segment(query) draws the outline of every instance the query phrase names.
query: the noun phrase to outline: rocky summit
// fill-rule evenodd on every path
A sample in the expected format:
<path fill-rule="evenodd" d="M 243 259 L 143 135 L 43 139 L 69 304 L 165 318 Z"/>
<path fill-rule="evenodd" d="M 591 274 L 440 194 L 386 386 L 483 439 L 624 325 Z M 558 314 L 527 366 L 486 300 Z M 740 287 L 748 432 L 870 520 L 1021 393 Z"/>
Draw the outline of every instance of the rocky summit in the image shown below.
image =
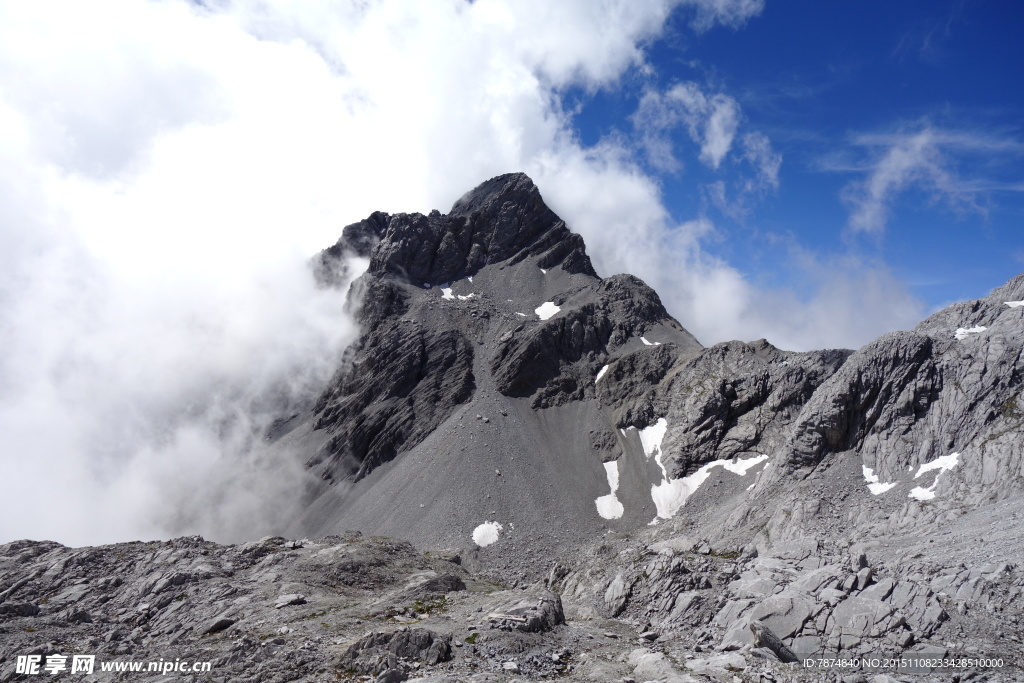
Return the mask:
<path fill-rule="evenodd" d="M 784 681 L 1024 681 L 1024 396 L 1024 274 L 977 301 L 957 303 L 906 331 L 890 333 L 858 350 L 784 351 L 763 340 L 703 346 L 668 314 L 656 293 L 632 275 L 597 276 L 582 241 L 546 204 L 528 176 L 512 174 L 492 178 L 461 198 L 447 214 L 374 214 L 345 228 L 338 242 L 313 259 L 313 273 L 323 287 L 339 287 L 356 262 L 369 265 L 345 293 L 361 330 L 321 394 L 282 415 L 264 436 L 281 457 L 301 457 L 311 475 L 300 517 L 281 522 L 287 533 L 239 545 L 220 545 L 196 537 L 78 549 L 27 539 L 0 546 L 0 682 L 56 676 L 103 680 L 323 681 Z M 94 674 L 71 673 L 75 655 L 94 656 Z"/>

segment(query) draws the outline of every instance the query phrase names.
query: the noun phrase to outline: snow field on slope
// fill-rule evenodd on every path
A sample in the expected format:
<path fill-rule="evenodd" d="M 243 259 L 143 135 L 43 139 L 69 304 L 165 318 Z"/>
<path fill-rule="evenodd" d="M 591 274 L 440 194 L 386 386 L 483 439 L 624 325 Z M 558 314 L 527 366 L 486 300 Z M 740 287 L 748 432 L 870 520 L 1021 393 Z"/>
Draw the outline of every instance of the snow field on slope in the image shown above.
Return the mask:
<path fill-rule="evenodd" d="M 981 325 L 970 328 L 958 328 L 954 335 L 957 340 L 965 340 L 969 334 L 977 334 L 988 329 Z"/>
<path fill-rule="evenodd" d="M 541 320 L 545 320 L 549 319 L 560 311 L 560 307 L 556 305 L 551 301 L 547 301 L 535 309 L 535 312 Z"/>
<path fill-rule="evenodd" d="M 931 486 L 927 487 L 916 487 L 909 493 L 909 497 L 919 500 L 932 500 L 935 496 L 935 490 L 942 474 L 955 468 L 959 463 L 959 453 L 950 453 L 952 454 L 940 457 L 928 463 L 923 464 L 919 467 L 918 472 L 914 475 L 914 479 L 918 478 L 923 474 L 932 470 L 939 470 Z"/>
<path fill-rule="evenodd" d="M 869 491 L 874 495 L 879 495 L 889 490 L 897 485 L 897 482 L 884 483 L 880 482 L 879 478 L 874 472 L 872 468 L 862 466 L 862 472 L 865 480 L 868 484 Z"/>
<path fill-rule="evenodd" d="M 767 460 L 768 455 L 762 455 L 736 461 L 723 459 L 707 463 L 695 472 L 681 479 L 673 479 L 669 475 L 663 461 L 662 442 L 667 431 L 667 420 L 661 417 L 656 423 L 638 431 L 645 456 L 649 459 L 653 456 L 662 473 L 663 481 L 652 485 L 651 495 L 657 510 L 657 519 L 669 519 L 677 512 L 708 478 L 714 468 L 721 467 L 737 475 L 744 476 L 749 469 Z"/>
<path fill-rule="evenodd" d="M 619 487 L 619 483 L 618 460 L 604 463 L 608 482 L 611 493 L 607 495 L 597 498 L 595 502 L 599 515 L 605 519 L 617 519 L 621 518 L 624 512 L 624 507 L 621 502 L 617 499 L 616 493 Z"/>

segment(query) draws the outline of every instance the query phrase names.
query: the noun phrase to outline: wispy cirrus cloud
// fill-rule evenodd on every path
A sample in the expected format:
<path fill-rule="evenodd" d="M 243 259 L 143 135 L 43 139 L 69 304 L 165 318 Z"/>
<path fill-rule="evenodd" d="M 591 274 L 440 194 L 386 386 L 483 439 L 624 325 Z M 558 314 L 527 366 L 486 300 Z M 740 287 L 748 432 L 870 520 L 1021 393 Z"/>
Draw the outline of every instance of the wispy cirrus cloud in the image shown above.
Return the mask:
<path fill-rule="evenodd" d="M 782 156 L 773 150 L 770 139 L 762 133 L 756 131 L 745 135 L 742 141 L 743 157 L 755 170 L 755 176 L 744 181 L 744 188 L 748 193 L 762 192 L 766 190 L 779 188 L 779 174 L 782 162 Z"/>
<path fill-rule="evenodd" d="M 711 168 L 717 169 L 732 147 L 741 116 L 739 104 L 735 99 L 723 93 L 707 94 L 694 82 L 677 83 L 665 92 L 650 89 L 644 94 L 633 117 L 633 123 L 640 133 L 650 161 L 656 168 L 666 171 L 677 171 L 682 167 L 674 151 L 670 133 L 681 126 L 687 130 L 692 141 L 700 147 L 699 159 Z"/>
<path fill-rule="evenodd" d="M 679 173 L 683 168 L 683 152 L 677 142 L 681 130 L 698 148 L 697 158 L 718 177 L 701 185 L 702 194 L 709 203 L 731 219 L 739 220 L 748 214 L 753 203 L 764 197 L 767 192 L 778 188 L 782 157 L 773 148 L 768 136 L 758 131 L 740 133 L 743 117 L 741 107 L 736 99 L 722 92 L 708 93 L 693 81 L 676 84 L 664 91 L 649 89 L 644 93 L 631 120 L 639 138 L 639 145 L 651 167 L 663 173 Z"/>
<path fill-rule="evenodd" d="M 959 130 L 951 130 L 924 124 L 908 132 L 860 134 L 852 140 L 855 156 L 833 157 L 821 163 L 822 170 L 857 173 L 865 176 L 846 185 L 840 195 L 850 210 L 847 226 L 852 233 L 882 234 L 886 229 L 893 206 L 902 194 L 912 189 L 926 193 L 932 203 L 943 203 L 953 210 L 985 214 L 985 196 L 991 192 L 1024 190 L 1024 184 L 1019 179 L 999 177 L 998 168 L 1000 160 L 1024 156 L 1024 143 L 1013 137 Z"/>
<path fill-rule="evenodd" d="M 702 32 L 708 30 L 716 25 L 721 25 L 738 28 L 744 25 L 751 17 L 759 15 L 763 11 L 764 5 L 764 0 L 683 0 L 682 5 L 693 8 L 695 13 L 690 25 L 695 31 Z"/>

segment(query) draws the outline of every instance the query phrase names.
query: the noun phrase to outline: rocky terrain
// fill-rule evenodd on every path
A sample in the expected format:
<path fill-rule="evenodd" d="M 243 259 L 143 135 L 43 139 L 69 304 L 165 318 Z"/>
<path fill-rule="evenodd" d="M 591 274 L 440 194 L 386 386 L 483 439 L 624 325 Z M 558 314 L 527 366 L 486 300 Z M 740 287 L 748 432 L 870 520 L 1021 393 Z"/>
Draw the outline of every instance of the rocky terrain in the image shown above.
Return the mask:
<path fill-rule="evenodd" d="M 209 672 L 169 671 L 181 680 L 666 681 L 1024 681 L 1022 538 L 1024 275 L 982 299 L 950 306 L 909 331 L 889 333 L 859 350 L 783 351 L 763 340 L 703 347 L 667 313 L 656 293 L 631 275 L 597 276 L 581 240 L 547 207 L 529 177 L 513 174 L 491 179 L 459 200 L 448 214 L 375 214 L 344 229 L 341 240 L 314 259 L 314 273 L 323 287 L 336 287 L 356 258 L 370 265 L 346 293 L 362 332 L 321 394 L 284 413 L 265 437 L 285 454 L 300 452 L 314 478 L 301 518 L 285 522 L 286 535 L 230 547 L 193 538 L 80 549 L 27 540 L 0 546 L 0 681 L 32 679 L 18 670 L 18 657 L 95 654 L 97 679 L 164 679 L 155 673 L 99 671 L 99 662 L 210 662 Z"/>

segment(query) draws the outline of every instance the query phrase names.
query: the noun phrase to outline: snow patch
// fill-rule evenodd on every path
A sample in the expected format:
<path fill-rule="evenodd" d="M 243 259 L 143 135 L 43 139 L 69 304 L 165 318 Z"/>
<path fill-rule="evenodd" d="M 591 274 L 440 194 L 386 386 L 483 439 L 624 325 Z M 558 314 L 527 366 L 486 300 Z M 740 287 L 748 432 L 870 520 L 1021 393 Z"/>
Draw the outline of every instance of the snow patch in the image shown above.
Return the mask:
<path fill-rule="evenodd" d="M 916 487 L 909 493 L 909 497 L 919 500 L 929 500 L 935 498 L 935 490 L 938 484 L 939 479 L 942 474 L 956 467 L 959 461 L 959 453 L 952 453 L 945 456 L 941 456 L 933 461 L 921 465 L 913 478 L 916 479 L 926 472 L 933 470 L 939 470 L 931 486 L 927 487 Z"/>
<path fill-rule="evenodd" d="M 954 335 L 957 340 L 962 340 L 966 338 L 969 334 L 977 334 L 981 332 L 986 330 L 987 328 L 983 326 L 977 326 L 970 328 L 958 328 Z"/>
<path fill-rule="evenodd" d="M 651 494 L 657 510 L 657 518 L 670 519 L 698 489 L 710 475 L 712 468 L 721 467 L 742 477 L 751 468 L 769 458 L 765 454 L 744 460 L 733 461 L 724 459 L 707 463 L 691 475 L 678 479 L 671 479 L 663 462 L 662 442 L 667 431 L 667 420 L 661 417 L 656 423 L 640 430 L 639 434 L 645 455 L 649 459 L 653 456 L 662 472 L 663 481 L 652 486 Z"/>
<path fill-rule="evenodd" d="M 473 281 L 473 277 L 471 276 L 470 276 L 467 278 L 470 283 L 474 282 Z"/>
<path fill-rule="evenodd" d="M 654 346 L 661 345 L 661 342 L 652 342 L 648 340 L 644 337 L 643 336 L 639 339 L 647 346 Z"/>
<path fill-rule="evenodd" d="M 762 453 L 762 455 L 747 459 L 734 461 L 730 460 L 723 460 L 715 461 L 711 464 L 716 464 L 720 463 L 722 467 L 731 472 L 744 476 L 749 469 L 768 459 L 768 455 Z"/>
<path fill-rule="evenodd" d="M 463 300 L 467 300 L 474 297 L 476 293 L 471 293 L 467 295 L 457 295 L 458 299 Z"/>
<path fill-rule="evenodd" d="M 1020 301 L 1014 301 L 1004 302 L 1004 304 L 1012 308 L 1015 308 L 1024 306 L 1024 300 Z"/>
<path fill-rule="evenodd" d="M 476 527 L 472 533 L 472 539 L 478 546 L 483 547 L 489 546 L 497 541 L 502 530 L 503 526 L 498 522 L 485 521 L 485 522 Z"/>
<path fill-rule="evenodd" d="M 884 483 L 879 480 L 878 476 L 874 473 L 872 468 L 862 466 L 862 472 L 865 480 L 868 484 L 869 491 L 874 495 L 878 495 L 887 491 L 896 486 L 897 482 Z"/>
<path fill-rule="evenodd" d="M 452 292 L 452 287 L 443 285 L 441 287 L 442 294 L 442 298 L 449 300 L 454 300 L 454 296 Z"/>
<path fill-rule="evenodd" d="M 940 470 L 940 474 L 956 467 L 959 461 L 959 453 L 953 453 L 948 455 L 940 457 L 930 462 L 921 465 L 914 477 L 916 479 L 926 472 L 937 469 Z"/>
<path fill-rule="evenodd" d="M 607 495 L 597 498 L 595 502 L 599 515 L 605 519 L 618 519 L 622 517 L 625 508 L 617 498 L 616 493 L 619 486 L 618 460 L 604 463 L 607 478 L 611 493 Z"/>
<path fill-rule="evenodd" d="M 540 269 L 543 274 L 545 274 L 549 271 L 545 270 L 547 269 L 541 268 Z"/>
<path fill-rule="evenodd" d="M 609 365 L 604 365 L 600 370 L 596 376 L 595 381 L 595 385 L 602 378 L 609 368 Z"/>
<path fill-rule="evenodd" d="M 547 301 L 537 308 L 536 307 L 535 312 L 541 320 L 546 320 L 550 318 L 560 311 L 560 307 L 555 305 L 552 301 Z"/>
<path fill-rule="evenodd" d="M 661 444 L 667 430 L 667 420 L 661 417 L 656 423 L 638 431 L 645 455 L 649 459 L 654 456 L 665 477 L 668 478 L 667 473 L 662 462 L 662 455 Z"/>
<path fill-rule="evenodd" d="M 527 315 L 523 313 L 519 312 L 516 312 L 515 314 L 522 317 L 527 317 Z"/>
<path fill-rule="evenodd" d="M 717 467 L 722 467 L 732 472 L 743 475 L 752 467 L 767 459 L 767 454 L 744 460 L 719 460 L 708 463 L 689 476 L 678 479 L 671 479 L 666 476 L 665 481 L 652 487 L 652 495 L 657 511 L 658 518 L 670 519 L 686 502 L 688 498 L 694 494 L 710 475 L 712 470 Z"/>

